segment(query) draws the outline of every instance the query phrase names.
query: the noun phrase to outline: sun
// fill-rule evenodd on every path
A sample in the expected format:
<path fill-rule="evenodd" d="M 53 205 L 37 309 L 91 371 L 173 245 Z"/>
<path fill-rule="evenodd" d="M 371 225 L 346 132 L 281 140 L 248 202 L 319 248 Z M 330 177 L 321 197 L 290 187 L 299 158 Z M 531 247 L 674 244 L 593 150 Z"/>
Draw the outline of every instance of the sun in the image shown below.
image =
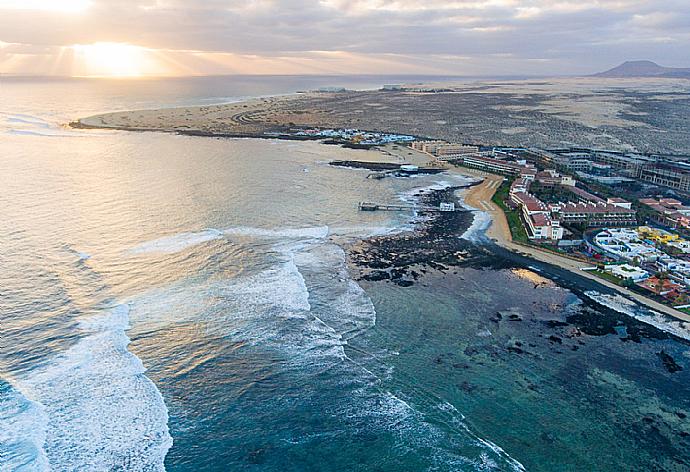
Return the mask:
<path fill-rule="evenodd" d="M 59 12 L 72 13 L 80 12 L 87 9 L 91 4 L 91 0 L 0 0 L 0 9 L 27 10 L 43 10 Z"/>
<path fill-rule="evenodd" d="M 148 70 L 151 62 L 146 49 L 141 47 L 127 44 L 102 42 L 86 45 L 75 45 L 71 47 L 74 53 L 76 63 L 84 73 L 80 75 L 95 77 L 138 77 L 144 75 Z"/>

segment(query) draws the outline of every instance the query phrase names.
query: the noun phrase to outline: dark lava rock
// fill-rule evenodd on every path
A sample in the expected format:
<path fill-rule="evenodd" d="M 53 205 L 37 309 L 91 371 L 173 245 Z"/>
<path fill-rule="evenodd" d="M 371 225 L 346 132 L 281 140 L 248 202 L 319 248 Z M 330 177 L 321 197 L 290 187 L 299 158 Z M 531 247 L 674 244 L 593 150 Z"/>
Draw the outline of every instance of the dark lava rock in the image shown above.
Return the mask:
<path fill-rule="evenodd" d="M 562 338 L 559 337 L 555 335 L 551 335 L 548 339 L 553 343 L 563 344 L 562 343 Z"/>
<path fill-rule="evenodd" d="M 263 464 L 265 461 L 265 451 L 262 447 L 251 451 L 247 454 L 247 459 L 250 464 Z"/>
<path fill-rule="evenodd" d="M 373 271 L 366 274 L 362 277 L 362 278 L 369 281 L 374 281 L 387 280 L 391 279 L 391 274 L 385 271 Z"/>
<path fill-rule="evenodd" d="M 479 353 L 478 349 L 477 349 L 474 347 L 469 346 L 464 350 L 464 354 L 468 356 L 473 356 Z"/>
<path fill-rule="evenodd" d="M 517 353 L 518 354 L 522 354 L 526 352 L 522 348 L 523 345 L 522 342 L 516 340 L 512 340 L 507 343 L 506 348 L 509 352 Z"/>
<path fill-rule="evenodd" d="M 544 321 L 544 323 L 547 327 L 551 328 L 564 327 L 569 326 L 569 323 L 563 321 L 557 320 L 548 320 Z"/>
<path fill-rule="evenodd" d="M 508 318 L 511 321 L 521 321 L 524 319 L 519 314 L 513 313 L 509 315 Z"/>
<path fill-rule="evenodd" d="M 663 350 L 657 354 L 661 360 L 666 370 L 670 373 L 675 373 L 683 370 L 682 366 L 676 363 L 674 358 Z"/>
<path fill-rule="evenodd" d="M 414 283 L 414 282 L 410 280 L 396 279 L 398 280 L 394 280 L 394 283 L 402 287 L 409 287 L 415 284 Z"/>

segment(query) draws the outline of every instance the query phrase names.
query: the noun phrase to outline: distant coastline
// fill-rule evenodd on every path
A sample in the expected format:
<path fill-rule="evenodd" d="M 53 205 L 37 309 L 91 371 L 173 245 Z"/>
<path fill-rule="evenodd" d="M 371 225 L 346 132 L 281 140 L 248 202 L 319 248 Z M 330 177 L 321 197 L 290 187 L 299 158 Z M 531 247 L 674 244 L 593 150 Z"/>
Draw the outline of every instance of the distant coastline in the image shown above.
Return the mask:
<path fill-rule="evenodd" d="M 403 85 L 400 89 L 333 92 L 311 92 L 260 98 L 225 104 L 116 112 L 82 118 L 70 124 L 74 128 L 169 132 L 195 136 L 259 138 L 305 128 L 336 129 L 352 128 L 464 142 L 468 144 L 533 147 L 544 149 L 556 147 L 585 147 L 643 153 L 690 154 L 690 145 L 684 132 L 684 102 L 678 97 L 690 94 L 690 84 L 687 80 L 659 78 L 621 79 L 590 77 L 515 81 L 498 81 Z M 667 108 L 668 112 L 655 115 L 649 111 Z"/>

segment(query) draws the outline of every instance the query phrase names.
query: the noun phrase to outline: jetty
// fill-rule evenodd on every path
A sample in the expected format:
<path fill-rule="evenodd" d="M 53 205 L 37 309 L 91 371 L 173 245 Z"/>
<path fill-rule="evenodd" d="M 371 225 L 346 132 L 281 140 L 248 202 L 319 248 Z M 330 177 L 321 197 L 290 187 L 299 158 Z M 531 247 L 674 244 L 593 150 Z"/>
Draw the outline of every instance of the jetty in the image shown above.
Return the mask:
<path fill-rule="evenodd" d="M 384 174 L 383 176 L 395 173 L 402 175 L 423 174 L 437 174 L 445 172 L 446 168 L 432 167 L 420 167 L 412 164 L 384 162 L 361 161 L 349 160 L 334 160 L 329 163 L 331 166 L 364 169 L 370 170 L 376 173 Z"/>
<path fill-rule="evenodd" d="M 426 212 L 449 212 L 462 211 L 455 208 L 455 203 L 441 203 L 438 207 L 432 206 L 421 206 L 397 204 L 392 204 L 368 202 L 360 202 L 358 206 L 359 211 L 410 211 L 410 210 Z"/>

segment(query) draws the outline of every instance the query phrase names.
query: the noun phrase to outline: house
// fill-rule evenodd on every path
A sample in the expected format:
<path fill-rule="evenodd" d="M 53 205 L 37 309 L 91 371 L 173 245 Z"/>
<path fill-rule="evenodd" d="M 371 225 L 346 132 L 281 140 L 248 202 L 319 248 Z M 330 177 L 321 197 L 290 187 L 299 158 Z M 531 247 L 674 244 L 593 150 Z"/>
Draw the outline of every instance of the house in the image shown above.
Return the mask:
<path fill-rule="evenodd" d="M 611 265 L 606 267 L 605 270 L 615 276 L 623 280 L 631 280 L 635 282 L 640 282 L 645 279 L 649 277 L 649 273 L 643 269 L 627 264 L 623 264 L 619 265 Z"/>
<path fill-rule="evenodd" d="M 615 198 L 608 198 L 606 202 L 608 204 L 616 206 L 627 209 L 631 209 L 632 207 L 632 203 L 627 201 L 624 199 L 617 197 L 613 197 Z"/>
<path fill-rule="evenodd" d="M 682 290 L 682 285 L 669 279 L 665 278 L 661 279 L 656 276 L 652 276 L 638 283 L 639 286 L 648 290 L 659 296 L 670 296 L 676 299 Z"/>

